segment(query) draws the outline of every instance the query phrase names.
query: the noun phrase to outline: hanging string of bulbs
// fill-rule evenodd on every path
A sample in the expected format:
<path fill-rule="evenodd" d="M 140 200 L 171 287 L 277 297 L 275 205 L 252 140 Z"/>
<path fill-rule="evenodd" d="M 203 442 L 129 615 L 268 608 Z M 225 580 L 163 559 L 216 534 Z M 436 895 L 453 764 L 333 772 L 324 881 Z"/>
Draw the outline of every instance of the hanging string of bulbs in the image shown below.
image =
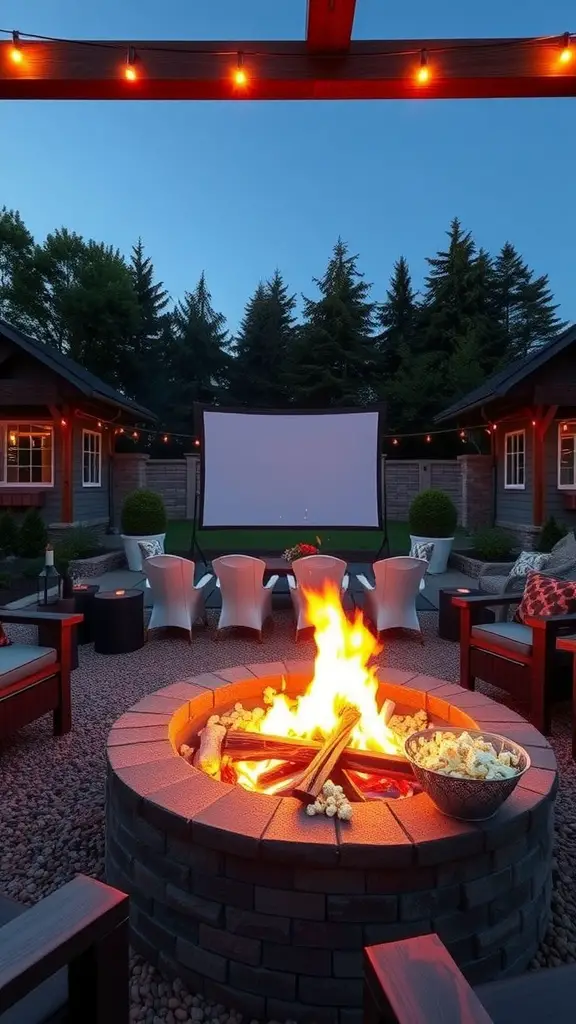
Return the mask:
<path fill-rule="evenodd" d="M 568 71 L 576 56 L 575 33 L 565 32 L 558 36 L 533 37 L 525 39 L 509 40 L 474 41 L 452 45 L 432 45 L 425 49 L 406 49 L 375 51 L 355 54 L 356 57 L 406 58 L 410 75 L 418 86 L 426 86 L 434 80 L 434 57 L 451 52 L 470 52 L 486 50 L 549 46 L 553 43 L 557 48 L 557 62 L 559 71 Z M 119 50 L 119 44 L 111 42 L 86 40 L 75 40 L 22 32 L 0 28 L 0 35 L 11 36 L 11 45 L 8 52 L 11 63 L 16 67 L 26 68 L 26 40 L 77 45 L 105 50 Z M 139 44 L 138 52 L 133 44 L 129 44 L 124 53 L 124 61 L 118 65 L 118 74 L 131 84 L 136 84 L 140 78 L 145 76 L 146 54 L 175 52 L 160 43 Z M 247 65 L 246 58 L 264 56 L 285 56 L 284 52 L 275 54 L 268 49 L 259 50 L 256 44 L 248 53 L 237 50 L 209 51 L 213 56 L 230 58 L 230 78 L 233 85 L 240 89 L 248 87 L 255 70 Z M 183 45 L 178 48 L 178 54 L 206 55 L 206 49 Z"/>

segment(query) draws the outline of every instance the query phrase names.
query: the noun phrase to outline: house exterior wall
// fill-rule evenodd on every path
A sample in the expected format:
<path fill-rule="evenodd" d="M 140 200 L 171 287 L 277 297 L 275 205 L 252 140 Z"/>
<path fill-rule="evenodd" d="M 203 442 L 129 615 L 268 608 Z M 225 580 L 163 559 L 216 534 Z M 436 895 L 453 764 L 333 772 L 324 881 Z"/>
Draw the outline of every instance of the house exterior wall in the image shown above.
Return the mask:
<path fill-rule="evenodd" d="M 108 451 L 108 438 L 105 431 L 100 432 L 102 449 L 101 472 L 101 485 L 97 487 L 83 487 L 83 431 L 87 429 L 91 430 L 95 429 L 89 421 L 79 419 L 74 421 L 73 432 L 73 519 L 76 523 L 89 526 L 94 525 L 108 524 L 109 520 L 110 458 Z"/>
<path fill-rule="evenodd" d="M 531 526 L 533 522 L 533 426 L 528 418 L 518 417 L 497 425 L 496 438 L 496 524 L 508 528 L 510 524 Z M 522 490 L 505 488 L 505 434 L 518 430 L 525 430 L 525 486 Z"/>

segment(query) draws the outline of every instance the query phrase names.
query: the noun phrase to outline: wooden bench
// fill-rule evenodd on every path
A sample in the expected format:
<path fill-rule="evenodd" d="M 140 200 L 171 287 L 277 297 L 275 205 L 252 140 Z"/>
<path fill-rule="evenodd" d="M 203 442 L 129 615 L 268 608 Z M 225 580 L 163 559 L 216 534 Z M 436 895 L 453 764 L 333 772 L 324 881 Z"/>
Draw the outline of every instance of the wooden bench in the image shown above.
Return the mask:
<path fill-rule="evenodd" d="M 0 903 L 0 1024 L 35 1024 L 65 1020 L 75 1024 L 127 1024 L 129 1017 L 129 967 L 128 896 L 91 878 L 81 875 L 28 910 L 4 898 Z"/>
<path fill-rule="evenodd" d="M 472 989 L 437 935 L 427 936 L 368 947 L 364 951 L 365 964 L 364 1024 L 516 1024 L 572 1024 L 575 1018 L 573 1005 L 576 998 L 576 965 L 544 970 L 480 986 Z"/>
<path fill-rule="evenodd" d="M 53 648 L 37 648 L 45 655 L 30 659 L 29 663 L 2 671 L 3 662 L 7 664 L 22 645 L 16 643 L 0 650 L 0 740 L 47 713 L 52 712 L 54 733 L 61 736 L 71 730 L 71 694 L 70 683 L 72 640 L 72 629 L 83 621 L 83 615 L 77 614 L 0 609 L 0 621 L 5 624 L 15 623 L 38 626 L 43 625 L 52 635 Z"/>

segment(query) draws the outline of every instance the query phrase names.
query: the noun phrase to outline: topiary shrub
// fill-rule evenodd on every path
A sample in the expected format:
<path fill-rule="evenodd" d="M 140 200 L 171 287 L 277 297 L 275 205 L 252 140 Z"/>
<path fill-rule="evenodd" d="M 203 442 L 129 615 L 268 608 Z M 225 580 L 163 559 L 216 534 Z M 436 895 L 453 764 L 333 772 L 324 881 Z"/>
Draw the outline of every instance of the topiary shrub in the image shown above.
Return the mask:
<path fill-rule="evenodd" d="M 23 518 L 18 540 L 18 552 L 22 557 L 31 558 L 39 557 L 45 551 L 48 541 L 48 536 L 46 527 L 38 510 L 34 508 L 30 508 L 25 514 Z"/>
<path fill-rule="evenodd" d="M 9 512 L 4 512 L 0 517 L 0 552 L 5 556 L 15 555 L 18 550 L 18 544 L 19 532 L 17 523 L 13 515 Z"/>
<path fill-rule="evenodd" d="M 122 510 L 121 522 L 123 535 L 132 536 L 148 536 L 166 533 L 167 521 L 166 513 L 162 497 L 157 493 L 149 490 L 141 489 L 133 492 L 126 497 Z"/>
<path fill-rule="evenodd" d="M 503 529 L 495 527 L 481 530 L 476 533 L 472 540 L 474 555 L 483 560 L 490 562 L 509 561 L 511 553 L 515 544 L 513 537 Z"/>
<path fill-rule="evenodd" d="M 416 536 L 442 539 L 453 537 L 457 524 L 457 510 L 449 496 L 442 491 L 434 489 L 428 489 L 417 495 L 412 502 L 409 514 L 409 526 L 411 535 Z"/>
<path fill-rule="evenodd" d="M 553 516 L 550 516 L 541 529 L 538 541 L 537 548 L 538 552 L 546 553 L 551 552 L 553 548 L 567 533 L 567 528 L 561 524 L 558 524 Z"/>

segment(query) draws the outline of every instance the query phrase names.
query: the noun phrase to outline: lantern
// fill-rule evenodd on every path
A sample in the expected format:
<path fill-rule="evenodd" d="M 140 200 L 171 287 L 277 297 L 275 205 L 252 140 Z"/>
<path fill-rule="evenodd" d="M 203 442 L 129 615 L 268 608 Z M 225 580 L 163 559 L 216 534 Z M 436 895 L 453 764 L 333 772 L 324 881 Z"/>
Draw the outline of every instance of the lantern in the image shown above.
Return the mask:
<path fill-rule="evenodd" d="M 55 566 L 54 561 L 54 550 L 52 546 L 47 545 L 45 555 L 45 564 L 38 577 L 37 586 L 37 599 L 39 605 L 46 606 L 58 603 L 61 600 L 63 592 L 63 580 Z"/>

